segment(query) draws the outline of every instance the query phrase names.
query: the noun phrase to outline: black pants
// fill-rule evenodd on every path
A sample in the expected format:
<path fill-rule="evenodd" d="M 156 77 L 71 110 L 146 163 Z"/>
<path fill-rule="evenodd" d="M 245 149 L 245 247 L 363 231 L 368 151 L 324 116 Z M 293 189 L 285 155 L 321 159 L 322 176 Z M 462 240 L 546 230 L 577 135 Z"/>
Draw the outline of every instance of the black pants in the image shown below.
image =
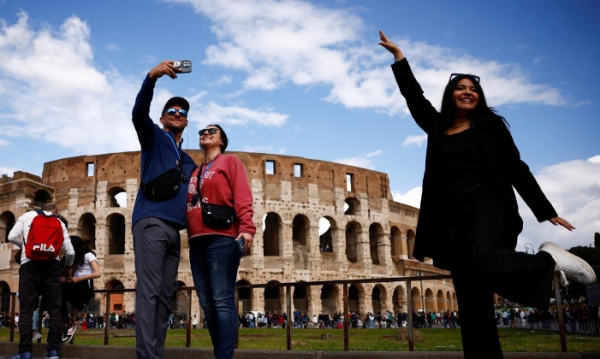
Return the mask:
<path fill-rule="evenodd" d="M 19 270 L 19 292 L 20 314 L 19 331 L 20 335 L 19 352 L 31 352 L 33 347 L 32 340 L 33 311 L 37 309 L 39 301 L 39 296 L 42 295 L 44 301 L 50 317 L 49 324 L 49 331 L 47 340 L 48 344 L 48 350 L 54 349 L 58 350 L 60 345 L 61 337 L 61 319 L 60 315 L 61 297 L 60 265 L 58 260 L 49 260 L 45 261 L 30 261 L 22 265 Z"/>
<path fill-rule="evenodd" d="M 71 303 L 72 307 L 79 311 L 85 308 L 85 307 L 93 296 L 93 289 L 90 287 L 89 280 L 85 280 L 77 283 L 62 283 L 62 290 L 61 313 L 62 318 L 61 320 L 63 324 L 70 324 L 67 303 Z"/>
<path fill-rule="evenodd" d="M 451 271 L 459 307 L 461 331 L 464 355 L 465 359 L 478 358 L 503 358 L 499 341 L 493 302 L 493 292 L 522 305 L 543 309 L 548 308 L 555 263 L 551 256 L 545 252 L 532 255 L 514 250 L 515 239 L 508 237 L 506 213 L 502 204 L 497 200 L 488 200 L 467 211 L 460 227 L 460 236 L 457 236 L 459 263 Z"/>

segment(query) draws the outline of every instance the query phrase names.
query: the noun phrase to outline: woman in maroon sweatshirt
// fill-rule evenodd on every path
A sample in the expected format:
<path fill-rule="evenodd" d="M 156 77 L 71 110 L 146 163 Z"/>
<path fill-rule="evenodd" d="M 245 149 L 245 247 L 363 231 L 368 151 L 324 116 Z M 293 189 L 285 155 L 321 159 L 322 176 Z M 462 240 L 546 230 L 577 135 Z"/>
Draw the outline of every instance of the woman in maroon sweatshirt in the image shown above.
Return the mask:
<path fill-rule="evenodd" d="M 204 163 L 192 172 L 188 191 L 187 212 L 187 228 L 189 241 L 190 263 L 196 290 L 202 306 L 213 345 L 215 358 L 222 359 L 233 357 L 238 320 L 235 302 L 235 282 L 241 257 L 251 247 L 256 228 L 252 220 L 253 212 L 252 206 L 253 200 L 245 170 L 240 160 L 236 156 L 223 154 L 228 144 L 227 136 L 220 125 L 209 125 L 206 129 L 200 130 L 200 145 L 205 154 Z M 231 224 L 221 219 L 227 217 L 231 219 Z M 216 221 L 222 223 L 215 223 L 214 214 L 220 217 Z M 231 216 L 226 212 L 231 209 Z"/>

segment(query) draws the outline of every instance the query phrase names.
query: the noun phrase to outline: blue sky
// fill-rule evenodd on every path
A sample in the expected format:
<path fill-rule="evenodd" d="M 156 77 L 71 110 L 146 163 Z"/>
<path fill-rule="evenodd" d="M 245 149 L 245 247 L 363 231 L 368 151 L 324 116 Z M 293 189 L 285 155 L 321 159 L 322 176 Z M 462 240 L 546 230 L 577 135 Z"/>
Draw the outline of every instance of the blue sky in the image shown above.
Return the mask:
<path fill-rule="evenodd" d="M 197 130 L 209 123 L 222 123 L 231 139 L 229 150 L 282 154 L 350 164 L 388 173 L 395 200 L 418 206 L 425 154 L 425 136 L 412 120 L 389 69 L 393 57 L 377 44 L 379 28 L 401 47 L 432 104 L 438 105 L 450 72 L 467 72 L 479 75 L 489 103 L 507 119 L 522 155 L 560 215 L 579 228 L 571 233 L 546 223 L 537 224 L 530 211 L 521 203 L 521 213 L 526 223 L 518 248 L 529 242 L 536 247 L 547 239 L 568 247 L 593 243 L 593 234 L 600 231 L 600 68 L 597 64 L 600 57 L 600 1 L 505 1 L 501 2 L 395 1 L 287 1 L 231 0 L 113 1 L 0 1 L 0 173 L 12 174 L 17 169 L 41 175 L 44 162 L 66 157 L 140 149 L 130 119 L 131 108 L 145 74 L 163 59 L 190 59 L 193 63 L 193 73 L 158 80 L 151 116 L 158 122 L 160 107 L 172 94 L 186 97 L 192 103 L 184 148 L 198 149 Z"/>

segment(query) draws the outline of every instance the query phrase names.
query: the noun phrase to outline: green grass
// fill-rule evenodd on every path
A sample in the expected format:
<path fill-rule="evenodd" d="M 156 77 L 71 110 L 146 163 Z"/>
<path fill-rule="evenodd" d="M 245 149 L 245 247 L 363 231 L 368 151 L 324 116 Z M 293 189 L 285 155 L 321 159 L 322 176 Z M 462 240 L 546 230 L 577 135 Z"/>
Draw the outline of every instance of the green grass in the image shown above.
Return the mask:
<path fill-rule="evenodd" d="M 522 329 L 510 329 L 500 328 L 499 332 L 502 347 L 505 352 L 561 352 L 560 338 L 557 332 L 533 331 Z M 395 341 L 395 335 L 398 329 L 371 329 L 369 330 L 350 330 L 349 347 L 350 351 L 408 351 L 408 344 Z M 292 329 L 292 344 L 293 350 L 343 351 L 343 330 L 303 329 Z M 286 329 L 240 329 L 239 334 L 239 349 L 286 350 Z M 414 347 L 415 351 L 460 351 L 462 348 L 459 329 L 421 329 L 424 342 L 415 342 Z M 567 335 L 567 347 L 570 352 L 597 352 L 600 347 L 600 337 L 594 336 L 587 336 Z M 82 345 L 102 345 L 104 338 L 103 330 L 78 330 L 75 337 L 75 344 Z M 197 329 L 192 331 L 191 347 L 212 348 L 210 338 L 206 330 Z M 167 342 L 167 347 L 184 347 L 186 339 L 186 330 L 174 329 L 168 331 Z M 110 345 L 135 346 L 135 337 L 114 337 L 112 329 L 109 334 Z M 9 331 L 5 328 L 0 328 L 0 341 L 9 341 Z M 322 334 L 331 333 L 332 339 L 326 340 L 320 339 Z M 117 330 L 121 334 L 134 334 L 134 330 Z M 15 333 L 15 341 L 18 341 L 18 333 Z"/>

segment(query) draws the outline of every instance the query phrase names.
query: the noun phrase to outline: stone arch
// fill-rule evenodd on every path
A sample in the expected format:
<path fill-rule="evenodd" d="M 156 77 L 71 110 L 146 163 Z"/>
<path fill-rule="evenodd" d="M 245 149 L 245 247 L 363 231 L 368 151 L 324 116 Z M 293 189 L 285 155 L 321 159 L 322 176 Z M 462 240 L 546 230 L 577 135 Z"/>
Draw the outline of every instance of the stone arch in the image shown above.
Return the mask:
<path fill-rule="evenodd" d="M 125 254 L 125 218 L 122 214 L 114 213 L 107 217 L 107 227 L 108 249 L 108 254 Z"/>
<path fill-rule="evenodd" d="M 418 287 L 413 287 L 411 290 L 411 295 L 412 307 L 415 311 L 419 312 L 424 309 L 423 301 L 421 295 L 421 293 Z"/>
<path fill-rule="evenodd" d="M 320 297 L 322 305 L 322 313 L 332 313 L 337 312 L 337 300 L 339 289 L 336 285 L 326 284 L 321 288 L 321 293 Z"/>
<path fill-rule="evenodd" d="M 119 186 L 116 186 L 111 188 L 107 191 L 108 199 L 109 206 L 115 208 L 123 207 L 124 208 L 128 207 L 127 202 L 126 190 Z"/>
<path fill-rule="evenodd" d="M 373 287 L 372 294 L 371 296 L 373 313 L 379 313 L 387 309 L 383 306 L 385 305 L 386 293 L 385 286 L 384 288 L 382 284 L 378 284 Z"/>
<path fill-rule="evenodd" d="M 404 288 L 400 285 L 399 285 L 395 287 L 394 292 L 392 298 L 393 305 L 393 309 L 394 313 L 398 313 L 404 310 L 405 310 L 406 301 L 406 297 L 405 288 Z"/>
<path fill-rule="evenodd" d="M 456 311 L 461 309 L 459 308 L 455 292 L 453 292 L 452 295 L 452 306 L 455 312 Z"/>
<path fill-rule="evenodd" d="M 362 294 L 364 293 L 364 290 L 361 285 L 353 284 L 348 288 L 348 305 L 349 311 L 353 311 L 357 313 L 360 313 L 360 307 Z"/>
<path fill-rule="evenodd" d="M 310 231 L 310 222 L 306 216 L 298 214 L 294 217 L 292 225 L 293 246 L 295 269 L 306 270 L 308 269 L 308 263 L 310 248 L 308 244 L 308 239 Z"/>
<path fill-rule="evenodd" d="M 359 215 L 361 210 L 360 205 L 360 201 L 357 199 L 353 197 L 349 197 L 345 199 L 345 209 L 344 214 L 349 215 Z"/>
<path fill-rule="evenodd" d="M 44 205 L 44 204 L 52 202 L 52 196 L 45 190 L 39 190 L 35 192 L 34 197 L 34 206 L 40 208 Z"/>
<path fill-rule="evenodd" d="M 263 238 L 264 256 L 279 256 L 281 252 L 280 248 L 281 244 L 281 236 L 282 222 L 281 218 L 278 214 L 273 212 L 268 212 L 263 221 L 264 225 Z"/>
<path fill-rule="evenodd" d="M 265 287 L 264 294 L 265 308 L 265 312 L 274 312 L 281 313 L 281 300 L 282 294 L 281 287 Z M 281 283 L 278 281 L 270 281 L 266 284 L 275 283 Z"/>
<path fill-rule="evenodd" d="M 438 290 L 437 295 L 437 310 L 440 311 L 444 311 L 450 308 L 446 308 L 446 300 L 445 298 L 442 290 Z"/>
<path fill-rule="evenodd" d="M 320 252 L 330 253 L 334 253 L 333 240 L 333 233 L 337 228 L 335 220 L 329 216 L 325 216 L 320 218 L 319 223 L 319 244 Z"/>
<path fill-rule="evenodd" d="M 382 258 L 380 251 L 383 251 L 383 230 L 382 226 L 378 223 L 372 223 L 369 227 L 369 239 L 371 259 L 373 264 L 377 265 L 381 264 L 380 258 Z"/>
<path fill-rule="evenodd" d="M 0 238 L 2 238 L 3 242 L 8 242 L 8 236 L 13 227 L 16 222 L 15 215 L 10 211 L 4 211 L 0 216 Z"/>
<path fill-rule="evenodd" d="M 412 259 L 414 258 L 413 254 L 415 239 L 415 233 L 412 229 L 407 231 L 408 257 L 408 258 Z"/>
<path fill-rule="evenodd" d="M 390 244 L 391 256 L 394 257 L 398 257 L 406 253 L 402 253 L 402 237 L 400 229 L 396 226 L 392 226 L 390 230 Z"/>
<path fill-rule="evenodd" d="M 10 306 L 11 298 L 10 294 L 11 290 L 10 291 L 10 286 L 7 282 L 3 281 L 0 281 L 0 311 L 3 312 L 9 312 L 10 310 Z"/>
<path fill-rule="evenodd" d="M 252 288 L 237 288 L 238 293 L 239 309 L 239 313 L 245 313 L 252 310 Z M 239 280 L 235 285 L 250 285 L 251 283 L 246 280 Z"/>
<path fill-rule="evenodd" d="M 435 311 L 435 304 L 433 292 L 430 288 L 427 288 L 425 291 L 425 297 L 426 307 L 426 311 Z"/>
<path fill-rule="evenodd" d="M 124 292 L 118 293 L 111 293 L 109 305 L 110 311 L 111 313 L 122 314 L 124 311 Z M 113 279 L 106 284 L 106 289 L 113 290 L 124 289 L 123 283 L 119 280 Z"/>
<path fill-rule="evenodd" d="M 309 306 L 308 299 L 309 297 L 310 287 L 303 285 L 296 285 L 293 290 L 293 305 L 295 309 L 300 311 L 302 314 L 307 315 Z M 300 283 L 302 282 L 304 281 L 300 281 Z"/>
<path fill-rule="evenodd" d="M 77 225 L 77 236 L 81 237 L 88 247 L 93 250 L 96 249 L 96 220 L 95 216 L 91 213 L 84 213 L 79 219 Z"/>
<path fill-rule="evenodd" d="M 346 256 L 349 262 L 355 263 L 358 261 L 358 257 L 357 246 L 360 241 L 362 229 L 360 223 L 353 221 L 347 223 L 346 230 Z"/>
<path fill-rule="evenodd" d="M 449 290 L 448 292 L 447 290 L 445 298 L 446 299 L 447 307 L 448 310 L 454 310 L 454 308 L 451 297 Z"/>

